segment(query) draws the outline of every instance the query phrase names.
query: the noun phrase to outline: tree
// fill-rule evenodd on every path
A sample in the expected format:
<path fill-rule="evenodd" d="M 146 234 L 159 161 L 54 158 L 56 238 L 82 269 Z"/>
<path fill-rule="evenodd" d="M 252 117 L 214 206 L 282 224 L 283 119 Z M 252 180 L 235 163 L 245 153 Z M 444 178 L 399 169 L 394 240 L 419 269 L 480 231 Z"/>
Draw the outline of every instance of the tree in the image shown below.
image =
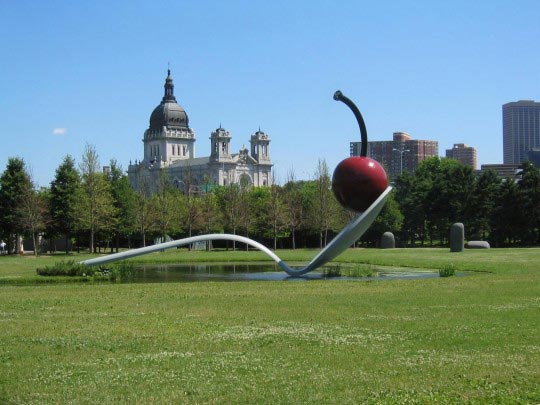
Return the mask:
<path fill-rule="evenodd" d="M 200 221 L 198 222 L 200 231 L 205 234 L 209 234 L 215 232 L 219 232 L 223 230 L 222 219 L 219 212 L 218 199 L 214 192 L 205 192 L 199 201 L 200 217 Z M 211 245 L 211 241 L 207 241 L 206 246 L 206 251 L 210 250 Z"/>
<path fill-rule="evenodd" d="M 523 196 L 519 189 L 518 185 L 510 177 L 502 181 L 497 193 L 491 227 L 493 231 L 493 240 L 496 246 L 515 243 L 521 239 L 522 231 L 526 224 L 527 219 L 525 217 Z"/>
<path fill-rule="evenodd" d="M 285 225 L 290 229 L 291 237 L 292 249 L 296 249 L 296 232 L 302 223 L 303 211 L 301 188 L 299 183 L 295 181 L 295 175 L 293 170 L 290 170 L 287 177 L 287 182 L 283 189 L 283 200 L 285 211 Z"/>
<path fill-rule="evenodd" d="M 252 208 L 250 192 L 252 188 L 247 176 L 241 176 L 239 184 L 239 200 L 240 216 L 239 214 L 240 225 L 243 229 L 245 235 L 248 239 L 250 235 L 251 228 L 254 222 L 253 214 L 254 212 Z M 249 245 L 246 244 L 246 251 L 249 250 Z"/>
<path fill-rule="evenodd" d="M 392 192 L 388 197 L 380 213 L 368 230 L 361 239 L 369 242 L 373 245 L 376 245 L 384 232 L 390 231 L 394 233 L 398 232 L 401 228 L 403 221 L 403 216 L 399 209 L 399 205 L 395 199 L 395 192 Z"/>
<path fill-rule="evenodd" d="M 7 246 L 8 252 L 12 252 L 13 248 L 12 239 L 14 235 L 16 238 L 16 250 L 20 251 L 19 243 L 20 239 L 19 236 L 23 230 L 21 226 L 22 218 L 19 208 L 22 204 L 22 200 L 27 191 L 32 188 L 30 178 L 26 170 L 23 159 L 17 158 L 9 158 L 6 168 L 0 179 L 0 234 L 7 238 Z"/>
<path fill-rule="evenodd" d="M 182 219 L 182 223 L 184 223 L 188 230 L 188 236 L 191 237 L 193 229 L 196 225 L 200 214 L 198 204 L 198 199 L 196 193 L 196 186 L 190 163 L 184 168 L 181 188 L 185 197 L 183 201 L 185 207 Z M 209 184 L 209 176 L 205 174 L 204 179 L 205 184 Z"/>
<path fill-rule="evenodd" d="M 57 234 L 61 234 L 65 236 L 65 247 L 66 255 L 69 251 L 69 240 L 71 236 L 75 231 L 77 222 L 77 197 L 81 184 L 80 177 L 75 167 L 75 161 L 71 156 L 66 155 L 61 164 L 56 170 L 55 177 L 50 186 L 50 215 L 51 219 L 50 226 L 50 236 Z"/>
<path fill-rule="evenodd" d="M 27 187 L 22 190 L 21 200 L 18 208 L 19 226 L 25 231 L 31 234 L 34 248 L 34 255 L 38 256 L 38 241 L 37 237 L 38 233 L 44 230 L 46 225 L 46 219 L 49 209 L 45 195 L 45 192 L 39 192 L 34 189 L 34 187 Z"/>
<path fill-rule="evenodd" d="M 150 229 L 164 241 L 171 234 L 180 231 L 180 219 L 182 216 L 181 208 L 184 205 L 179 201 L 182 196 L 178 189 L 172 186 L 165 171 L 160 171 L 158 179 L 156 192 L 152 196 L 150 200 L 150 209 L 149 213 L 150 223 Z"/>
<path fill-rule="evenodd" d="M 87 144 L 84 151 L 80 167 L 82 174 L 82 186 L 78 196 L 78 222 L 81 229 L 88 231 L 90 235 L 89 242 L 89 246 L 90 252 L 95 252 L 95 236 L 98 230 L 108 230 L 112 229 L 115 210 L 109 184 L 104 175 L 99 170 L 100 167 L 98 154 L 93 146 Z"/>
<path fill-rule="evenodd" d="M 331 225 L 331 220 L 333 209 L 336 205 L 335 200 L 330 189 L 331 183 L 328 167 L 326 161 L 323 159 L 319 159 L 317 168 L 315 174 L 316 191 L 314 205 L 314 219 L 319 235 L 319 247 L 322 248 L 327 245 L 328 235 L 328 231 Z"/>
<path fill-rule="evenodd" d="M 116 251 L 118 252 L 119 249 L 120 237 L 123 236 L 130 238 L 136 227 L 136 217 L 135 213 L 136 205 L 136 195 L 129 182 L 128 178 L 123 172 L 121 167 L 114 158 L 110 162 L 110 170 L 106 179 L 109 181 L 115 216 L 114 219 L 114 227 L 113 231 L 115 238 Z"/>
<path fill-rule="evenodd" d="M 146 246 L 146 230 L 150 227 L 151 223 L 150 214 L 150 191 L 148 182 L 148 178 L 141 176 L 138 181 L 139 187 L 136 193 L 135 198 L 135 217 L 136 225 L 141 235 L 141 246 L 144 247 Z"/>
<path fill-rule="evenodd" d="M 285 223 L 285 205 L 283 201 L 283 189 L 279 186 L 273 183 L 270 187 L 270 194 L 268 202 L 268 210 L 269 224 L 271 224 L 271 229 L 273 241 L 273 247 L 275 251 L 277 248 L 277 239 L 283 228 Z"/>
<path fill-rule="evenodd" d="M 469 233 L 471 239 L 481 239 L 486 240 L 491 233 L 491 221 L 496 205 L 497 192 L 500 188 L 501 182 L 501 178 L 492 170 L 483 171 L 477 176 L 475 184 L 475 190 L 472 199 L 472 207 L 474 207 L 474 211 L 469 220 Z"/>
<path fill-rule="evenodd" d="M 397 195 L 404 217 L 404 229 L 413 243 L 418 235 L 423 245 L 426 236 L 430 238 L 431 245 L 436 238 L 442 243 L 445 243 L 451 224 L 457 221 L 467 223 L 474 214 L 472 205 L 475 181 L 472 169 L 452 159 L 441 159 L 437 156 L 423 160 L 417 169 L 414 176 L 404 173 L 397 181 Z"/>
<path fill-rule="evenodd" d="M 426 226 L 426 216 L 424 211 L 426 203 L 427 194 L 429 185 L 424 181 L 417 181 L 417 178 L 408 172 L 405 172 L 396 179 L 396 199 L 399 203 L 400 209 L 403 215 L 402 234 L 402 240 L 406 243 L 410 242 L 413 247 L 418 239 L 423 246 L 425 240 Z"/>
<path fill-rule="evenodd" d="M 526 228 L 522 232 L 522 237 L 526 245 L 531 245 L 536 243 L 540 243 L 540 171 L 529 162 L 524 162 L 522 165 L 522 169 L 519 175 L 518 185 L 522 195 L 523 201 L 523 212 L 527 214 Z"/>
<path fill-rule="evenodd" d="M 240 191 L 238 185 L 234 184 L 230 184 L 226 186 L 218 187 L 215 190 L 215 194 L 217 198 L 217 203 L 223 215 L 224 223 L 224 227 L 228 232 L 232 232 L 232 234 L 236 235 L 237 227 L 239 226 L 240 208 Z M 235 250 L 236 244 L 233 240 L 233 250 Z"/>

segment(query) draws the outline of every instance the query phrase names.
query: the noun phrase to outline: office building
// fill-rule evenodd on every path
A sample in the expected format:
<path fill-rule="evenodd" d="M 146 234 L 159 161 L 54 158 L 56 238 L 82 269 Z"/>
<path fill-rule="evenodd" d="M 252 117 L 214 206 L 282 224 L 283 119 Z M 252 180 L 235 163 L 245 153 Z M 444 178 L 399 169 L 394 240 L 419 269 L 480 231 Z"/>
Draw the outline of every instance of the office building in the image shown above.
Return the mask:
<path fill-rule="evenodd" d="M 528 161 L 530 161 L 535 167 L 540 169 L 540 150 L 530 150 L 527 155 Z"/>
<path fill-rule="evenodd" d="M 504 164 L 519 164 L 528 159 L 528 152 L 532 150 L 536 150 L 540 149 L 540 102 L 536 102 L 531 100 L 522 100 L 520 101 L 507 103 L 502 106 L 503 118 L 503 158 Z"/>
<path fill-rule="evenodd" d="M 499 177 L 517 179 L 517 174 L 519 173 L 521 166 L 520 164 L 482 164 L 480 172 L 484 171 L 491 170 L 495 172 Z"/>

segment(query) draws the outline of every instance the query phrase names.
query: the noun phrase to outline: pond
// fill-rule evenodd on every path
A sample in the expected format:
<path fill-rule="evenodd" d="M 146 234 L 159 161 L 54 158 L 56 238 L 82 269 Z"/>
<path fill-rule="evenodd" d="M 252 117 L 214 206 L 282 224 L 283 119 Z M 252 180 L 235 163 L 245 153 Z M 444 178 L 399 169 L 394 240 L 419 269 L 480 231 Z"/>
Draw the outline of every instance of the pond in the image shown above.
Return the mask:
<path fill-rule="evenodd" d="M 403 279 L 415 279 L 439 277 L 438 270 L 377 266 L 362 264 L 332 264 L 324 266 L 314 272 L 298 277 L 292 277 L 283 272 L 275 263 L 267 262 L 214 263 L 143 265 L 136 265 L 135 274 L 130 282 L 151 283 L 205 281 L 303 281 L 327 279 L 336 280 L 380 280 Z M 297 265 L 293 263 L 292 267 L 302 267 L 301 263 Z"/>

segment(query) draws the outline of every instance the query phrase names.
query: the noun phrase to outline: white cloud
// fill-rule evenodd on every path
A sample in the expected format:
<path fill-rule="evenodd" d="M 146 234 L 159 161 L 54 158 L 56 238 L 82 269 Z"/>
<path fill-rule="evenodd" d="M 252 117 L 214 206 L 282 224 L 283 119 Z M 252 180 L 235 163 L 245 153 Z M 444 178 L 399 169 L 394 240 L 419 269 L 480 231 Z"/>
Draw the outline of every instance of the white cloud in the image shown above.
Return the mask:
<path fill-rule="evenodd" d="M 54 128 L 52 132 L 54 136 L 55 135 L 66 135 L 67 133 L 67 129 L 65 128 Z"/>

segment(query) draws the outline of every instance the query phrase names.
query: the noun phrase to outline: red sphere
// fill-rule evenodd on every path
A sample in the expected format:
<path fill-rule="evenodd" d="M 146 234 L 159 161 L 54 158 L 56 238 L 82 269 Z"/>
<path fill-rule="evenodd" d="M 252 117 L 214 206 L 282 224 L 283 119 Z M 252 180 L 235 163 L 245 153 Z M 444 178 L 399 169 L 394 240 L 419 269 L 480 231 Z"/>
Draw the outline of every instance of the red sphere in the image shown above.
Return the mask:
<path fill-rule="evenodd" d="M 332 183 L 332 189 L 337 199 L 342 206 L 358 212 L 363 212 L 379 197 L 388 186 L 388 182 L 386 173 L 382 166 L 376 161 L 370 158 L 357 156 L 347 158 L 338 164 L 333 174 Z"/>

